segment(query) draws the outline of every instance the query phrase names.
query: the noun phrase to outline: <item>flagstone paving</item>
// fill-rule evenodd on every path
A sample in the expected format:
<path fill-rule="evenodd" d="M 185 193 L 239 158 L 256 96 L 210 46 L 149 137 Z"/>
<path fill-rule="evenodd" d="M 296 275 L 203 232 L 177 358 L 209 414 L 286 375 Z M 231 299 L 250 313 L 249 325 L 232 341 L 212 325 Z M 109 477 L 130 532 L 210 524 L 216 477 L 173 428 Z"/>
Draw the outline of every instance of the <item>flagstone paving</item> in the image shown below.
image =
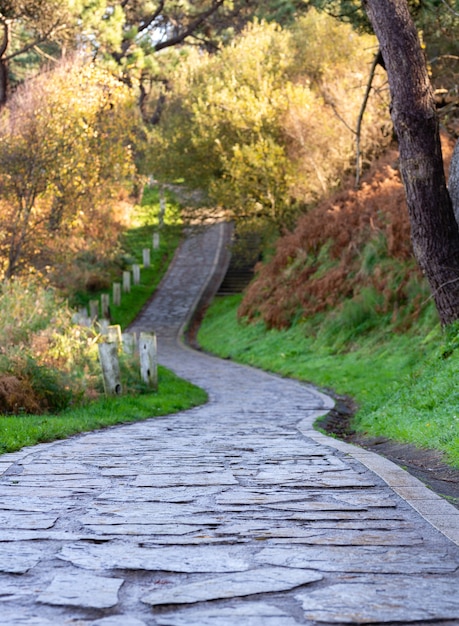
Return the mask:
<path fill-rule="evenodd" d="M 225 238 L 223 225 L 217 225 L 185 241 L 157 295 L 132 326 L 137 330 L 157 330 L 161 362 L 209 391 L 209 403 L 183 413 L 78 436 L 65 441 L 41 445 L 1 457 L 0 504 L 0 622 L 1 626 L 283 626 L 337 624 L 459 624 L 459 511 L 391 463 L 313 431 L 313 420 L 332 406 L 331 400 L 311 387 L 190 350 L 175 340 L 214 269 Z"/>

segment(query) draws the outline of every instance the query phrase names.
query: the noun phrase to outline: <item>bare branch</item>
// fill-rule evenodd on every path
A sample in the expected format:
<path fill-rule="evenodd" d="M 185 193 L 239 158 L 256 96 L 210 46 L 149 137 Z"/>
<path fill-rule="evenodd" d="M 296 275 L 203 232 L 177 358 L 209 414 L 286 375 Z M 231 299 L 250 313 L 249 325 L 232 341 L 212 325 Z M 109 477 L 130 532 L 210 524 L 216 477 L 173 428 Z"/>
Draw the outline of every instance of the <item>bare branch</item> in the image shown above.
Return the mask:
<path fill-rule="evenodd" d="M 66 24 L 61 24 L 58 22 L 56 22 L 44 33 L 39 37 L 34 40 L 22 48 L 10 54 L 4 58 L 4 61 L 7 62 L 14 58 L 23 54 L 41 43 L 45 41 L 55 32 L 62 29 L 66 28 Z"/>
<path fill-rule="evenodd" d="M 195 30 L 199 28 L 206 20 L 210 16 L 217 12 L 220 7 L 224 4 L 225 0 L 217 0 L 209 9 L 198 16 L 195 20 L 190 23 L 188 27 L 176 36 L 155 45 L 154 48 L 157 51 L 182 43 L 185 39 L 193 34 Z"/>
<path fill-rule="evenodd" d="M 159 16 L 163 10 L 165 4 L 165 0 L 161 0 L 155 12 L 139 26 L 138 32 L 142 32 L 148 28 Z M 125 3 L 121 6 L 125 6 L 126 3 L 127 5 L 128 0 L 125 0 Z"/>
<path fill-rule="evenodd" d="M 356 134 L 356 187 L 358 187 L 360 183 L 361 167 L 361 133 L 363 118 L 366 108 L 371 90 L 374 77 L 377 65 L 380 63 L 381 54 L 379 50 L 374 58 L 371 66 L 364 98 L 359 112 L 355 134 Z"/>
<path fill-rule="evenodd" d="M 459 13 L 452 8 L 446 1 L 447 0 L 441 0 L 442 4 L 443 3 L 450 13 L 456 17 L 459 17 Z"/>
<path fill-rule="evenodd" d="M 1 25 L 3 29 L 3 38 L 2 42 L 0 46 L 0 59 L 4 55 L 8 47 L 9 43 L 9 26 L 7 21 L 3 20 L 1 20 Z"/>

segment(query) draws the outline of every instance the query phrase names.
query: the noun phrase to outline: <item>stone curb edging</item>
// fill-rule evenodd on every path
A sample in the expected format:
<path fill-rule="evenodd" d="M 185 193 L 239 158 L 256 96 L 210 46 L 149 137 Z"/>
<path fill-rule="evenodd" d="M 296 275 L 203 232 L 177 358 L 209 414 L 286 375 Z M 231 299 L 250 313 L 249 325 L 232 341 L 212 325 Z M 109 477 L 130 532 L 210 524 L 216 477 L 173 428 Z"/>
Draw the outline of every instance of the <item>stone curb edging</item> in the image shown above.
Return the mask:
<path fill-rule="evenodd" d="M 299 428 L 303 435 L 308 437 L 320 444 L 328 446 L 353 457 L 377 475 L 396 493 L 415 510 L 430 524 L 455 544 L 459 546 L 459 510 L 427 487 L 424 483 L 391 461 L 375 453 L 321 433 L 313 428 L 313 421 L 326 414 L 318 411 L 316 415 L 306 418 L 299 424 Z"/>

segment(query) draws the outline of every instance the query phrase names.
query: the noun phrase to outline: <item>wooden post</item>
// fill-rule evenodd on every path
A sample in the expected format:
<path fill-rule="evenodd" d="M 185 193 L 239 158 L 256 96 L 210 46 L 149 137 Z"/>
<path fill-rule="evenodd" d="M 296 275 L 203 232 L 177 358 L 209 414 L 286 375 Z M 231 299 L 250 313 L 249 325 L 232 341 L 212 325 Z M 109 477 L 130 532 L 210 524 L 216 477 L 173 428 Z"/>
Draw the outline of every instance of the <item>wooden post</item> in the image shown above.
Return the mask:
<path fill-rule="evenodd" d="M 109 344 L 110 343 L 115 343 L 120 346 L 122 341 L 121 329 L 120 325 L 109 325 L 107 329 L 107 335 Z"/>
<path fill-rule="evenodd" d="M 90 306 L 90 316 L 93 321 L 98 319 L 99 315 L 99 304 L 98 300 L 90 300 L 89 304 Z"/>
<path fill-rule="evenodd" d="M 136 333 L 122 333 L 121 337 L 122 339 L 122 346 L 124 353 L 132 355 L 135 353 L 137 341 Z"/>
<path fill-rule="evenodd" d="M 140 282 L 140 267 L 138 264 L 134 264 L 132 267 L 133 277 L 133 281 L 134 285 L 138 285 Z"/>
<path fill-rule="evenodd" d="M 110 315 L 109 314 L 109 308 L 110 298 L 109 294 L 101 294 L 101 301 L 102 317 L 108 319 Z"/>
<path fill-rule="evenodd" d="M 103 374 L 104 390 L 106 395 L 120 395 L 122 391 L 119 362 L 118 357 L 118 348 L 116 343 L 103 342 L 103 343 L 98 344 L 99 354 L 99 358 Z"/>
<path fill-rule="evenodd" d="M 140 363 L 141 377 L 144 382 L 156 390 L 158 387 L 158 374 L 157 351 L 157 342 L 155 333 L 147 333 L 141 332 L 139 342 L 139 351 Z"/>
<path fill-rule="evenodd" d="M 78 311 L 72 315 L 72 322 L 77 325 L 89 327 L 92 321 L 90 317 L 88 316 L 88 312 L 86 307 L 79 307 Z"/>
<path fill-rule="evenodd" d="M 123 271 L 123 291 L 128 294 L 131 290 L 131 273 L 128 271 Z"/>
<path fill-rule="evenodd" d="M 144 248 L 143 251 L 143 265 L 145 268 L 149 267 L 151 263 L 150 250 L 149 248 Z"/>
<path fill-rule="evenodd" d="M 160 206 L 159 217 L 159 225 L 160 229 L 163 226 L 166 207 L 166 200 L 164 190 L 164 186 L 160 184 L 159 191 Z"/>
<path fill-rule="evenodd" d="M 100 334 L 104 336 L 108 336 L 109 320 L 105 319 L 100 319 L 98 322 L 98 326 Z"/>
<path fill-rule="evenodd" d="M 117 282 L 113 282 L 113 304 L 116 306 L 120 306 L 121 302 L 121 283 Z"/>
<path fill-rule="evenodd" d="M 155 250 L 159 249 L 160 237 L 158 232 L 154 232 L 152 238 L 152 245 L 154 250 Z"/>

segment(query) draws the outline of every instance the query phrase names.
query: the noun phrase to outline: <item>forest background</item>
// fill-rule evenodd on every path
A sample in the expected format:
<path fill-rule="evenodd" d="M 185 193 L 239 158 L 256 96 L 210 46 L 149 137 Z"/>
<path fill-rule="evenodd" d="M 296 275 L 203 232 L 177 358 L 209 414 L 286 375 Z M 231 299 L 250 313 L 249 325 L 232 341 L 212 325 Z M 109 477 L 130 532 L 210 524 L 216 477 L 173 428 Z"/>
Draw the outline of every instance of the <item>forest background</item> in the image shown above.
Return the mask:
<path fill-rule="evenodd" d="M 458 464 L 458 393 L 453 389 L 457 364 L 457 327 L 442 334 L 426 283 L 415 263 L 389 110 L 388 78 L 378 60 L 378 46 L 364 15 L 353 1 L 194 2 L 21 1 L 9 0 L 1 10 L 0 83 L 0 253 L 2 325 L 0 340 L 0 394 L 4 413 L 54 411 L 92 399 L 100 393 L 94 360 L 88 359 L 98 333 L 73 326 L 71 306 L 104 289 L 132 262 L 125 234 L 163 221 L 157 196 L 147 210 L 138 208 L 153 178 L 157 189 L 178 188 L 191 192 L 179 212 L 167 216 L 170 228 L 211 216 L 226 217 L 236 223 L 235 254 L 245 256 L 244 240 L 251 239 L 250 254 L 260 259 L 255 280 L 242 298 L 216 303 L 199 337 L 206 348 L 352 395 L 360 408 L 354 428 L 444 450 Z M 444 156 L 447 163 L 459 128 L 456 113 L 459 67 L 456 6 L 443 0 L 413 0 L 410 4 L 425 49 L 443 131 Z M 412 387 L 423 375 L 442 382 L 442 390 L 429 388 L 428 398 Z M 407 405 L 416 406 L 403 421 Z"/>

